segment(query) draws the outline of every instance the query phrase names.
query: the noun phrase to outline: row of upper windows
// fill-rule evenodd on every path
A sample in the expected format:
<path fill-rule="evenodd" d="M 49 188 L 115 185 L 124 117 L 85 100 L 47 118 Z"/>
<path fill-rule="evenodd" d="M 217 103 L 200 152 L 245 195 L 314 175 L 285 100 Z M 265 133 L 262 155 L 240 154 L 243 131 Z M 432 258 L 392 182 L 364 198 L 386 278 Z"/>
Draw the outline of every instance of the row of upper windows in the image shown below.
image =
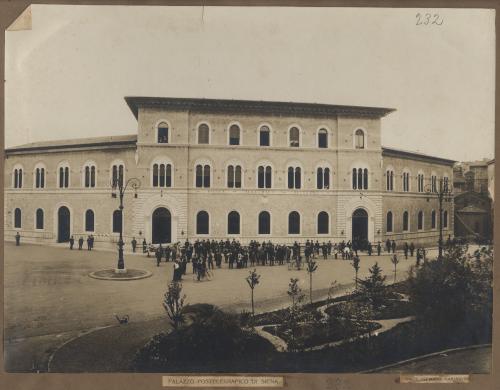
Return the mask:
<path fill-rule="evenodd" d="M 89 209 L 85 211 L 84 218 L 84 225 L 83 227 L 85 232 L 93 233 L 95 230 L 95 214 L 93 210 Z M 122 226 L 122 215 L 120 210 L 114 210 L 112 214 L 112 233 L 120 233 Z M 35 213 L 35 230 L 44 230 L 45 223 L 44 209 L 38 208 Z M 15 229 L 22 229 L 22 210 L 19 208 L 15 208 L 14 213 L 14 221 L 13 225 Z"/>
<path fill-rule="evenodd" d="M 97 181 L 97 169 L 95 164 L 87 164 L 83 167 L 82 174 L 82 187 L 89 188 L 95 188 Z M 70 168 L 68 164 L 65 164 L 58 167 L 57 172 L 57 186 L 60 188 L 69 188 L 70 178 Z M 33 187 L 39 189 L 46 188 L 46 176 L 47 172 L 45 167 L 39 166 L 35 168 L 33 175 Z M 124 164 L 114 164 L 111 168 L 110 184 L 116 184 L 123 183 L 124 179 Z M 18 189 L 24 187 L 23 178 L 23 168 L 17 167 L 13 170 L 12 177 L 12 187 Z"/>
<path fill-rule="evenodd" d="M 444 191 L 446 192 L 450 190 L 449 183 L 449 178 L 445 176 L 440 180 L 436 174 L 431 174 L 430 178 L 426 179 L 424 174 L 419 172 L 415 178 L 416 184 L 417 192 L 421 193 L 426 192 L 432 192 L 436 193 L 439 191 Z M 388 169 L 385 174 L 386 178 L 386 191 L 394 191 L 395 187 L 395 175 L 394 170 Z M 402 180 L 401 189 L 403 192 L 407 192 L 411 191 L 411 177 L 410 172 L 404 171 L 401 176 Z"/>
<path fill-rule="evenodd" d="M 151 184 L 152 187 L 173 187 L 173 171 L 172 164 L 168 163 L 154 163 L 152 167 Z M 211 166 L 207 164 L 199 164 L 195 166 L 195 181 L 194 186 L 198 188 L 207 188 L 211 187 Z M 273 168 L 269 165 L 262 165 L 257 168 L 257 188 L 273 188 Z M 229 165 L 227 168 L 227 188 L 242 188 L 242 184 L 243 170 L 241 165 Z M 300 189 L 302 186 L 302 168 L 298 166 L 290 166 L 288 169 L 288 188 L 293 189 Z M 317 167 L 317 189 L 329 189 L 331 180 L 331 169 L 328 167 Z M 96 187 L 96 169 L 95 165 L 86 165 L 83 170 L 83 181 L 82 186 L 86 188 L 92 188 Z M 58 178 L 57 182 L 59 188 L 69 188 L 70 174 L 69 166 L 61 166 L 58 170 Z M 111 170 L 112 174 L 111 182 L 119 184 L 124 182 L 124 165 L 113 165 Z M 35 188 L 45 188 L 46 176 L 46 172 L 44 168 L 36 168 L 34 173 L 35 177 L 34 183 Z M 13 188 L 23 188 L 23 178 L 22 168 L 16 168 L 13 173 Z"/>
<path fill-rule="evenodd" d="M 171 163 L 153 163 L 151 171 L 151 187 L 173 187 L 173 167 Z M 210 188 L 212 166 L 208 163 L 195 165 L 195 177 L 194 186 L 198 188 Z M 226 184 L 228 188 L 242 188 L 243 178 L 243 168 L 239 163 L 227 166 Z M 257 188 L 273 188 L 273 168 L 269 165 L 261 165 L 257 166 L 256 184 Z M 369 190 L 369 170 L 365 168 L 352 168 L 352 190 Z M 448 188 L 448 178 L 444 176 L 441 182 L 435 174 L 430 177 L 430 186 L 424 187 L 424 174 L 419 173 L 416 178 L 418 192 L 424 192 L 427 188 L 434 192 L 439 188 Z M 299 166 L 287 166 L 287 189 L 298 189 L 302 188 L 303 169 Z M 330 166 L 316 167 L 316 189 L 330 189 L 332 179 Z M 86 164 L 82 170 L 82 188 L 95 188 L 97 171 L 95 164 Z M 70 181 L 70 170 L 69 165 L 59 166 L 57 182 L 59 188 L 68 188 Z M 115 184 L 124 183 L 124 164 L 113 164 L 111 171 L 111 182 Z M 46 171 L 44 167 L 36 167 L 34 173 L 34 188 L 45 188 L 46 178 Z M 13 172 L 12 184 L 14 188 L 23 188 L 23 168 L 15 168 Z M 386 170 L 386 191 L 394 191 L 395 174 L 393 170 Z M 402 192 L 410 192 L 410 172 L 402 172 Z"/>
<path fill-rule="evenodd" d="M 389 233 L 393 232 L 394 220 L 393 214 L 390 210 L 386 215 L 386 232 Z M 404 211 L 402 215 L 402 231 L 405 232 L 410 231 L 409 211 Z M 417 212 L 417 230 L 424 230 L 424 212 L 421 210 Z M 436 229 L 436 211 L 432 209 L 431 213 L 430 228 L 432 229 Z M 448 229 L 448 211 L 444 210 L 442 218 L 442 224 L 443 228 Z"/>
<path fill-rule="evenodd" d="M 233 146 L 243 145 L 241 125 L 235 124 L 229 125 L 227 144 Z M 160 144 L 167 144 L 171 142 L 170 127 L 167 122 L 163 121 L 156 127 L 156 142 Z M 204 145 L 211 144 L 211 129 L 208 123 L 200 123 L 197 128 L 197 144 Z M 270 125 L 261 125 L 258 129 L 258 145 L 264 147 L 272 146 L 272 133 Z M 302 131 L 300 127 L 293 125 L 288 130 L 288 147 L 299 147 L 303 146 L 302 139 Z M 358 149 L 366 149 L 366 131 L 360 128 L 356 128 L 353 133 L 353 148 Z M 317 130 L 316 139 L 316 148 L 329 148 L 329 131 L 326 127 L 321 127 Z"/>

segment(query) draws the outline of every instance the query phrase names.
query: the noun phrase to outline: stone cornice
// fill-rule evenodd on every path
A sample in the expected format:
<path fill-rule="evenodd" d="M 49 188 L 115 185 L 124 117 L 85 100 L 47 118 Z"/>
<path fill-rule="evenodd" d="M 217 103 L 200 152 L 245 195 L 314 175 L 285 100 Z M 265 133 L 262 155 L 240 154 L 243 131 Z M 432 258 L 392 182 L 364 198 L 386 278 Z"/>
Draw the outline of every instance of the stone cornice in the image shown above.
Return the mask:
<path fill-rule="evenodd" d="M 218 99 L 181 98 L 161 97 L 147 97 L 129 96 L 124 98 L 135 117 L 138 118 L 138 112 L 140 107 L 158 108 L 167 109 L 178 111 L 193 111 L 207 113 L 217 112 L 222 113 L 274 114 L 278 115 L 305 116 L 319 117 L 346 116 L 380 118 L 396 110 L 395 109 L 378 107 L 352 106 L 291 102 Z"/>

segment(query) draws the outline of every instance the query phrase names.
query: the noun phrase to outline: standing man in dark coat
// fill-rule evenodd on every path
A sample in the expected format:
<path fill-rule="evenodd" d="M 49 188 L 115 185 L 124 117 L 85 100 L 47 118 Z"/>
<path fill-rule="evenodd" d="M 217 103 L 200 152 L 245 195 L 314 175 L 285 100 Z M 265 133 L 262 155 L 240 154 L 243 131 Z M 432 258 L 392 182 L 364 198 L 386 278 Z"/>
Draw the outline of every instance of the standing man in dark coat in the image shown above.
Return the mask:
<path fill-rule="evenodd" d="M 391 243 L 392 251 L 394 254 L 396 250 L 396 244 L 394 240 L 392 240 L 392 245 Z"/>
<path fill-rule="evenodd" d="M 74 238 L 72 235 L 69 240 L 70 246 L 70 250 L 73 250 L 74 242 Z"/>
<path fill-rule="evenodd" d="M 137 242 L 134 236 L 131 242 L 132 248 L 133 253 L 137 252 L 136 251 Z"/>
<path fill-rule="evenodd" d="M 79 239 L 78 243 L 79 247 L 79 248 L 77 249 L 82 250 L 83 245 L 84 241 L 83 237 L 81 236 Z"/>
<path fill-rule="evenodd" d="M 377 245 L 377 255 L 380 256 L 381 254 L 381 247 L 380 240 Z"/>
<path fill-rule="evenodd" d="M 409 250 L 410 250 L 411 257 L 415 256 L 414 255 L 415 246 L 414 245 L 412 241 L 410 244 Z"/>
<path fill-rule="evenodd" d="M 19 246 L 20 244 L 20 240 L 21 236 L 20 236 L 19 232 L 16 232 L 15 238 L 16 244 L 16 246 Z"/>
<path fill-rule="evenodd" d="M 386 245 L 386 250 L 389 254 L 391 251 L 391 241 L 388 239 L 387 238 Z"/>
<path fill-rule="evenodd" d="M 147 250 L 147 243 L 144 237 L 142 244 L 143 253 L 145 253 Z"/>
<path fill-rule="evenodd" d="M 161 262 L 162 254 L 161 245 L 160 243 L 160 247 L 156 249 L 155 254 L 157 262 L 157 267 L 159 267 Z"/>
<path fill-rule="evenodd" d="M 404 251 L 405 259 L 408 259 L 408 255 L 409 247 L 407 242 L 405 242 L 404 247 Z"/>
<path fill-rule="evenodd" d="M 370 241 L 368 241 L 367 245 L 368 255 L 371 256 L 372 254 L 372 245 Z"/>

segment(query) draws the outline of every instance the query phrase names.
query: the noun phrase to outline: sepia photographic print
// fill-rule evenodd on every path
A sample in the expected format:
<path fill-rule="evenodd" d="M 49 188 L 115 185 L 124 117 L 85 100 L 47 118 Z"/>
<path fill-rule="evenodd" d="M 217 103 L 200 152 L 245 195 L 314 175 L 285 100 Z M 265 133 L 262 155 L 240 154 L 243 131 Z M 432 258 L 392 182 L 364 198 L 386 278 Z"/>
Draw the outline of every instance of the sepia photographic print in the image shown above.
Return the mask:
<path fill-rule="evenodd" d="M 490 374 L 492 357 L 495 67 L 495 11 L 490 9 L 429 9 L 276 7 L 31 5 L 5 31 L 4 265 L 4 370 L 10 373 L 45 373 L 282 374 L 291 373 Z"/>

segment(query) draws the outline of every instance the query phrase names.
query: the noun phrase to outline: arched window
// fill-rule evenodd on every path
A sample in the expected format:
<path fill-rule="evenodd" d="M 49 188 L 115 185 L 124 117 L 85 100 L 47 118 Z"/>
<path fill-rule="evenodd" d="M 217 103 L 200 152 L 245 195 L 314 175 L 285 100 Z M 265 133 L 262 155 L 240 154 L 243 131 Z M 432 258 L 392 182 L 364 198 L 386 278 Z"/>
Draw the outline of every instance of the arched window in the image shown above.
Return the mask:
<path fill-rule="evenodd" d="M 207 165 L 198 164 L 197 166 L 196 164 L 196 187 L 199 188 L 209 188 L 210 186 L 210 167 L 207 163 Z"/>
<path fill-rule="evenodd" d="M 198 144 L 209 144 L 209 134 L 210 130 L 208 125 L 206 124 L 200 124 L 198 128 Z"/>
<path fill-rule="evenodd" d="M 172 187 L 172 168 L 171 164 L 167 163 L 153 163 L 153 168 L 152 187 Z"/>
<path fill-rule="evenodd" d="M 259 134 L 259 145 L 262 146 L 270 146 L 270 129 L 268 126 L 264 125 L 260 127 Z"/>
<path fill-rule="evenodd" d="M 443 213 L 443 228 L 447 229 L 448 227 L 448 211 L 445 210 Z"/>
<path fill-rule="evenodd" d="M 403 175 L 403 192 L 409 192 L 410 186 L 410 173 L 408 172 L 404 172 Z"/>
<path fill-rule="evenodd" d="M 36 166 L 34 174 L 35 178 L 34 183 L 35 181 L 35 188 L 45 188 L 45 167 L 41 166 Z"/>
<path fill-rule="evenodd" d="M 404 211 L 403 214 L 403 231 L 408 231 L 409 229 L 409 216 L 407 211 Z"/>
<path fill-rule="evenodd" d="M 196 220 L 196 234 L 200 235 L 201 234 L 209 234 L 209 214 L 205 211 L 201 211 L 197 213 Z"/>
<path fill-rule="evenodd" d="M 169 128 L 167 123 L 166 122 L 162 122 L 158 125 L 157 130 L 157 142 L 160 143 L 168 143 L 169 141 Z"/>
<path fill-rule="evenodd" d="M 228 215 L 228 234 L 240 234 L 240 215 L 239 213 L 235 211 L 231 211 Z"/>
<path fill-rule="evenodd" d="M 300 189 L 301 187 L 301 168 L 299 167 L 289 167 L 288 170 L 288 188 L 291 189 Z"/>
<path fill-rule="evenodd" d="M 93 210 L 87 209 L 85 215 L 85 231 L 88 232 L 94 232 L 94 214 Z"/>
<path fill-rule="evenodd" d="M 389 191 L 393 191 L 394 185 L 394 171 L 392 170 L 387 170 L 386 173 L 386 190 Z"/>
<path fill-rule="evenodd" d="M 263 211 L 259 213 L 258 220 L 258 234 L 266 234 L 266 235 L 271 233 L 271 218 L 269 212 L 265 211 Z"/>
<path fill-rule="evenodd" d="M 318 132 L 318 148 L 328 148 L 328 131 L 325 129 L 320 129 Z"/>
<path fill-rule="evenodd" d="M 432 210 L 431 215 L 431 228 L 434 229 L 436 228 L 436 214 L 435 210 Z"/>
<path fill-rule="evenodd" d="M 318 214 L 317 219 L 317 233 L 320 234 L 328 234 L 329 232 L 329 216 L 327 212 L 322 211 Z"/>
<path fill-rule="evenodd" d="M 388 211 L 386 217 L 386 232 L 392 232 L 393 230 L 393 215 L 391 211 Z"/>
<path fill-rule="evenodd" d="M 16 188 L 22 188 L 23 186 L 23 169 L 21 168 L 15 168 L 13 174 L 13 187 Z"/>
<path fill-rule="evenodd" d="M 41 230 L 45 229 L 44 228 L 44 214 L 43 210 L 39 208 L 39 209 L 36 210 L 36 219 L 35 223 L 36 229 Z"/>
<path fill-rule="evenodd" d="M 420 193 L 424 191 L 424 175 L 420 173 L 417 176 L 417 188 Z"/>
<path fill-rule="evenodd" d="M 272 167 L 270 166 L 259 166 L 258 169 L 258 188 L 271 188 L 272 184 Z"/>
<path fill-rule="evenodd" d="M 352 183 L 353 189 L 357 189 L 360 190 L 364 189 L 368 189 L 368 170 L 367 168 L 361 169 L 363 168 L 353 168 L 352 173 Z"/>
<path fill-rule="evenodd" d="M 94 188 L 96 185 L 96 169 L 95 165 L 91 164 L 88 164 L 84 166 L 84 187 L 87 188 Z"/>
<path fill-rule="evenodd" d="M 68 166 L 61 166 L 60 165 L 58 174 L 59 178 L 59 188 L 68 188 L 69 186 L 69 177 L 70 173 L 69 168 Z"/>
<path fill-rule="evenodd" d="M 229 145 L 240 145 L 240 129 L 238 125 L 234 124 L 230 126 L 229 133 Z"/>
<path fill-rule="evenodd" d="M 300 145 L 300 130 L 296 127 L 291 127 L 289 131 L 289 143 L 290 147 L 299 147 Z"/>
<path fill-rule="evenodd" d="M 113 233 L 120 233 L 122 230 L 122 212 L 121 214 L 120 210 L 116 210 L 113 212 L 112 221 L 112 229 Z"/>
<path fill-rule="evenodd" d="M 228 188 L 241 188 L 242 186 L 242 169 L 240 165 L 229 165 L 227 169 L 228 169 L 227 174 L 227 184 Z"/>
<path fill-rule="evenodd" d="M 20 208 L 16 208 L 14 211 L 14 228 L 19 228 L 19 230 L 22 226 L 22 215 L 21 210 Z"/>
<path fill-rule="evenodd" d="M 417 217 L 417 228 L 418 230 L 422 230 L 423 228 L 424 220 L 424 216 L 423 211 L 419 211 Z"/>
<path fill-rule="evenodd" d="M 317 189 L 329 189 L 330 187 L 330 169 L 327 167 L 324 168 L 321 167 L 317 168 Z"/>
<path fill-rule="evenodd" d="M 123 186 L 124 182 L 124 165 L 120 163 L 112 165 L 112 182 L 113 186 L 119 186 L 119 187 Z"/>
<path fill-rule="evenodd" d="M 300 215 L 297 211 L 293 211 L 289 213 L 288 220 L 288 234 L 300 234 Z"/>
<path fill-rule="evenodd" d="M 364 149 L 365 147 L 365 138 L 363 130 L 359 129 L 357 129 L 355 133 L 355 148 L 358 149 Z"/>

